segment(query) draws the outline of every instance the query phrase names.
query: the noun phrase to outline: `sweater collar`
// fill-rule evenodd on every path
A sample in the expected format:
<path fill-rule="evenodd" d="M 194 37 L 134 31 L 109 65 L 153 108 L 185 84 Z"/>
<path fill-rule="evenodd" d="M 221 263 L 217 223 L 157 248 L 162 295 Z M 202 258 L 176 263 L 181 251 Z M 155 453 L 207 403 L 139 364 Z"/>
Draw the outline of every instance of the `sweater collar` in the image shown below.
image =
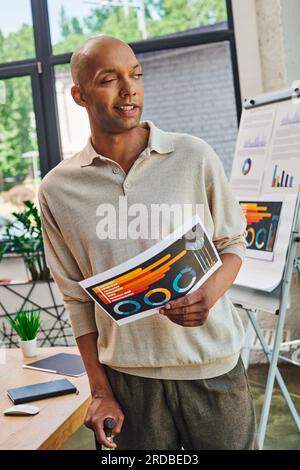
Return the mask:
<path fill-rule="evenodd" d="M 149 128 L 150 130 L 148 143 L 147 147 L 144 151 L 147 156 L 150 156 L 151 152 L 155 152 L 159 154 L 164 154 L 169 153 L 174 151 L 174 147 L 173 140 L 170 134 L 160 129 L 154 125 L 152 121 L 146 120 L 140 123 L 141 127 Z M 93 146 L 91 142 L 91 137 L 89 137 L 87 144 L 81 152 L 80 159 L 80 166 L 83 167 L 88 166 L 92 164 L 95 158 L 105 161 L 110 159 L 102 155 L 97 153 Z"/>

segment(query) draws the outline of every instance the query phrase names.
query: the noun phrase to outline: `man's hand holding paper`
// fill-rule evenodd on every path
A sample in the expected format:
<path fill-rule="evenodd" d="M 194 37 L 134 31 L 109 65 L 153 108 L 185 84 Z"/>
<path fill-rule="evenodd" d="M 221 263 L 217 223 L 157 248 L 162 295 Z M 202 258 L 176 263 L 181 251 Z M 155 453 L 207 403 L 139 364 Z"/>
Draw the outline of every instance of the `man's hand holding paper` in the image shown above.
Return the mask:
<path fill-rule="evenodd" d="M 227 253 L 220 256 L 223 264 L 218 270 L 213 273 L 209 279 L 195 291 L 177 299 L 171 301 L 166 304 L 164 308 L 160 308 L 159 312 L 167 317 L 176 324 L 186 327 L 193 327 L 205 325 L 209 315 L 210 310 L 231 285 L 237 274 L 240 268 L 241 260 L 237 255 Z"/>

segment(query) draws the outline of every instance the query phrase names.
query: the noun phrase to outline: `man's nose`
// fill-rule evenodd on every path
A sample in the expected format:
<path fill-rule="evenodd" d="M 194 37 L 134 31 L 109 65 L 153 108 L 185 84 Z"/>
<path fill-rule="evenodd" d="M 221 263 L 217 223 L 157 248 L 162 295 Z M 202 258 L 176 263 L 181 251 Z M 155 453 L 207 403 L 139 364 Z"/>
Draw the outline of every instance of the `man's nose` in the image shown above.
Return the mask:
<path fill-rule="evenodd" d="M 132 96 L 136 95 L 136 90 L 134 84 L 129 80 L 124 80 L 121 87 L 120 92 L 120 96 L 124 97 L 125 96 Z"/>

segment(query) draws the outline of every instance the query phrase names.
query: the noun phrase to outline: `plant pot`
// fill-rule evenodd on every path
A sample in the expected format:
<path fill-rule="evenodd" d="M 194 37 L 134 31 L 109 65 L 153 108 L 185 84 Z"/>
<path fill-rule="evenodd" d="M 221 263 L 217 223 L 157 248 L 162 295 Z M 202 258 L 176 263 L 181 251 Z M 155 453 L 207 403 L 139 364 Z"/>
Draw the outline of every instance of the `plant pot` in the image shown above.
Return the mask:
<path fill-rule="evenodd" d="M 33 338 L 35 339 L 25 341 L 21 340 L 20 341 L 20 347 L 22 351 L 24 357 L 33 357 L 37 355 L 37 338 Z"/>

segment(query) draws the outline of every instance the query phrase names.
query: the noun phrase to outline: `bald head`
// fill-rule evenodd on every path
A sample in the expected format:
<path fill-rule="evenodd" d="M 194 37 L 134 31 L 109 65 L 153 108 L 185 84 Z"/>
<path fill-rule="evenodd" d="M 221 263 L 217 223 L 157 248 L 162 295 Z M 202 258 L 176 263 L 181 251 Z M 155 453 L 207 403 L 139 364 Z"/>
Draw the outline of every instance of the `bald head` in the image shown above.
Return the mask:
<path fill-rule="evenodd" d="M 108 133 L 122 133 L 138 127 L 143 109 L 144 97 L 144 87 L 142 77 L 142 67 L 130 46 L 124 42 L 112 36 L 103 35 L 90 39 L 77 48 L 71 57 L 71 71 L 74 84 L 71 88 L 71 93 L 76 104 L 85 108 L 88 114 L 91 128 L 97 133 L 99 129 Z M 123 105 L 130 103 L 131 109 L 122 109 Z"/>
<path fill-rule="evenodd" d="M 126 49 L 127 54 L 129 50 L 134 58 L 134 54 L 130 46 L 123 41 L 112 36 L 104 35 L 91 38 L 86 41 L 77 48 L 72 55 L 70 64 L 71 66 L 71 73 L 74 84 L 84 86 L 87 81 L 91 79 L 99 63 L 109 56 L 112 50 L 120 50 L 120 53 Z"/>

